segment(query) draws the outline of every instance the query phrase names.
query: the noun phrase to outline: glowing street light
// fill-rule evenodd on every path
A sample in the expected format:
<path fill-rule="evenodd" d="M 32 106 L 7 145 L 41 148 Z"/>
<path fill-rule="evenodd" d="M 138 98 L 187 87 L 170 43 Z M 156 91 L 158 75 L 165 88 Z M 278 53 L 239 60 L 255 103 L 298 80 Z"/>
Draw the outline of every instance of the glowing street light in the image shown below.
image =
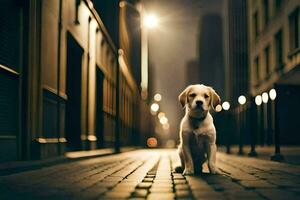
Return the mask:
<path fill-rule="evenodd" d="M 159 21 L 156 15 L 154 14 L 150 14 L 145 16 L 144 17 L 144 23 L 145 27 L 150 28 L 154 28 L 158 26 L 159 22 Z"/>
<path fill-rule="evenodd" d="M 215 108 L 216 112 L 218 112 L 222 111 L 222 107 L 219 103 Z"/>
<path fill-rule="evenodd" d="M 271 89 L 269 92 L 269 96 L 272 101 L 275 100 L 275 99 L 277 95 L 276 90 L 275 89 Z"/>
<path fill-rule="evenodd" d="M 238 100 L 239 104 L 244 105 L 246 102 L 246 97 L 244 95 L 240 95 L 242 96 L 239 96 Z"/>
<path fill-rule="evenodd" d="M 157 103 L 153 103 L 151 106 L 151 111 L 156 112 L 159 110 L 159 105 Z"/>
<path fill-rule="evenodd" d="M 269 98 L 267 91 L 266 93 L 265 91 L 262 95 L 262 99 L 263 103 L 267 103 Z"/>
<path fill-rule="evenodd" d="M 162 100 L 162 95 L 158 93 L 154 95 L 154 99 L 157 103 L 158 102 Z"/>
<path fill-rule="evenodd" d="M 165 113 L 161 112 L 158 114 L 158 118 L 161 119 L 163 117 L 165 117 Z"/>
<path fill-rule="evenodd" d="M 164 123 L 166 124 L 162 124 L 164 125 L 162 126 L 164 130 L 169 130 L 169 126 L 170 127 L 169 123 Z"/>
<path fill-rule="evenodd" d="M 230 103 L 226 101 L 224 103 L 223 101 L 222 108 L 225 110 L 229 110 L 230 108 Z"/>
<path fill-rule="evenodd" d="M 258 107 L 259 106 L 262 104 L 262 96 L 261 95 L 257 95 L 255 98 L 255 103 Z"/>
<path fill-rule="evenodd" d="M 168 120 L 165 116 L 160 119 L 160 123 L 163 125 L 169 122 L 168 121 Z"/>

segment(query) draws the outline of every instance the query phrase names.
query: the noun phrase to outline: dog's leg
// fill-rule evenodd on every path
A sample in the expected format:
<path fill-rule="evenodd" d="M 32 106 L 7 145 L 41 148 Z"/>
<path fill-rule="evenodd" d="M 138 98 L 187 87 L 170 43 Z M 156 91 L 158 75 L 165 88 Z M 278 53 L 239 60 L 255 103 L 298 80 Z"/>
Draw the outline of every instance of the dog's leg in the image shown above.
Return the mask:
<path fill-rule="evenodd" d="M 190 150 L 189 141 L 189 134 L 191 134 L 186 132 L 184 133 L 183 131 L 182 136 L 182 143 L 183 143 L 182 147 L 184 159 L 184 164 L 185 168 L 183 174 L 184 175 L 189 175 L 194 174 L 194 167 L 192 157 Z"/>
<path fill-rule="evenodd" d="M 208 157 L 208 166 L 210 173 L 215 174 L 217 173 L 216 162 L 216 153 L 217 149 L 216 144 L 209 144 L 208 147 L 207 155 Z"/>

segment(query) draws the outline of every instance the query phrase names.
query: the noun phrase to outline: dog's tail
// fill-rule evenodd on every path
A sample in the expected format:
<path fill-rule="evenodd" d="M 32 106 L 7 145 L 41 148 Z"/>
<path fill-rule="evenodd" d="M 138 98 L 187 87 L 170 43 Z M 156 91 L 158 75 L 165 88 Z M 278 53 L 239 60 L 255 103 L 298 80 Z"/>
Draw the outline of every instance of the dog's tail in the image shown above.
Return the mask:
<path fill-rule="evenodd" d="M 183 169 L 184 170 L 182 166 L 179 166 L 175 167 L 174 171 L 177 173 L 183 173 Z"/>

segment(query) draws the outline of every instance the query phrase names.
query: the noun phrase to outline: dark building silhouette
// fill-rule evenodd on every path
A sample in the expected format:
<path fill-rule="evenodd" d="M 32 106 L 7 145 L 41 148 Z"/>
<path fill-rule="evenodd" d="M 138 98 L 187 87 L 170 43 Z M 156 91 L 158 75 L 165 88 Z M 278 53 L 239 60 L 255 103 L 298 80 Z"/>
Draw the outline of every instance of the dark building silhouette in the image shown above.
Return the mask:
<path fill-rule="evenodd" d="M 200 82 L 214 87 L 219 93 L 223 98 L 224 94 L 224 64 L 223 51 L 222 20 L 220 14 L 206 14 L 201 17 L 199 28 L 199 65 L 200 69 L 199 78 Z"/>
<path fill-rule="evenodd" d="M 152 131 L 151 120 L 148 106 L 141 100 L 139 87 L 140 83 L 140 55 L 136 52 L 130 52 L 122 46 L 119 38 L 126 34 L 125 29 L 120 30 L 119 25 L 125 16 L 119 15 L 121 9 L 118 1 L 63 0 L 53 1 L 35 1 L 1 0 L 0 13 L 0 162 L 9 160 L 45 158 L 61 155 L 66 151 L 75 150 L 85 150 L 106 147 L 116 147 L 141 144 L 146 133 Z M 132 48 L 140 49 L 138 33 L 128 35 Z M 129 25 L 129 29 L 139 25 L 139 20 Z M 147 122 L 142 128 L 139 120 Z M 129 15 L 139 16 L 136 12 Z"/>

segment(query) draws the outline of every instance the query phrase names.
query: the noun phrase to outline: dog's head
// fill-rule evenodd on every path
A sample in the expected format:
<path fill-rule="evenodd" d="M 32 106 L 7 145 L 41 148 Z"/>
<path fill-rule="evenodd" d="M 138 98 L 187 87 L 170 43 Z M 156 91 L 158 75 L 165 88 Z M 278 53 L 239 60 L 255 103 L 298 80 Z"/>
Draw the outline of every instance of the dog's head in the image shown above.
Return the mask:
<path fill-rule="evenodd" d="M 197 84 L 195 85 L 191 85 L 186 88 L 178 97 L 180 102 L 183 107 L 187 107 L 189 112 L 194 115 L 203 115 L 203 113 L 207 113 L 210 108 L 215 109 L 215 108 L 220 102 L 221 101 L 219 96 L 212 87 L 206 86 L 202 84 Z"/>

